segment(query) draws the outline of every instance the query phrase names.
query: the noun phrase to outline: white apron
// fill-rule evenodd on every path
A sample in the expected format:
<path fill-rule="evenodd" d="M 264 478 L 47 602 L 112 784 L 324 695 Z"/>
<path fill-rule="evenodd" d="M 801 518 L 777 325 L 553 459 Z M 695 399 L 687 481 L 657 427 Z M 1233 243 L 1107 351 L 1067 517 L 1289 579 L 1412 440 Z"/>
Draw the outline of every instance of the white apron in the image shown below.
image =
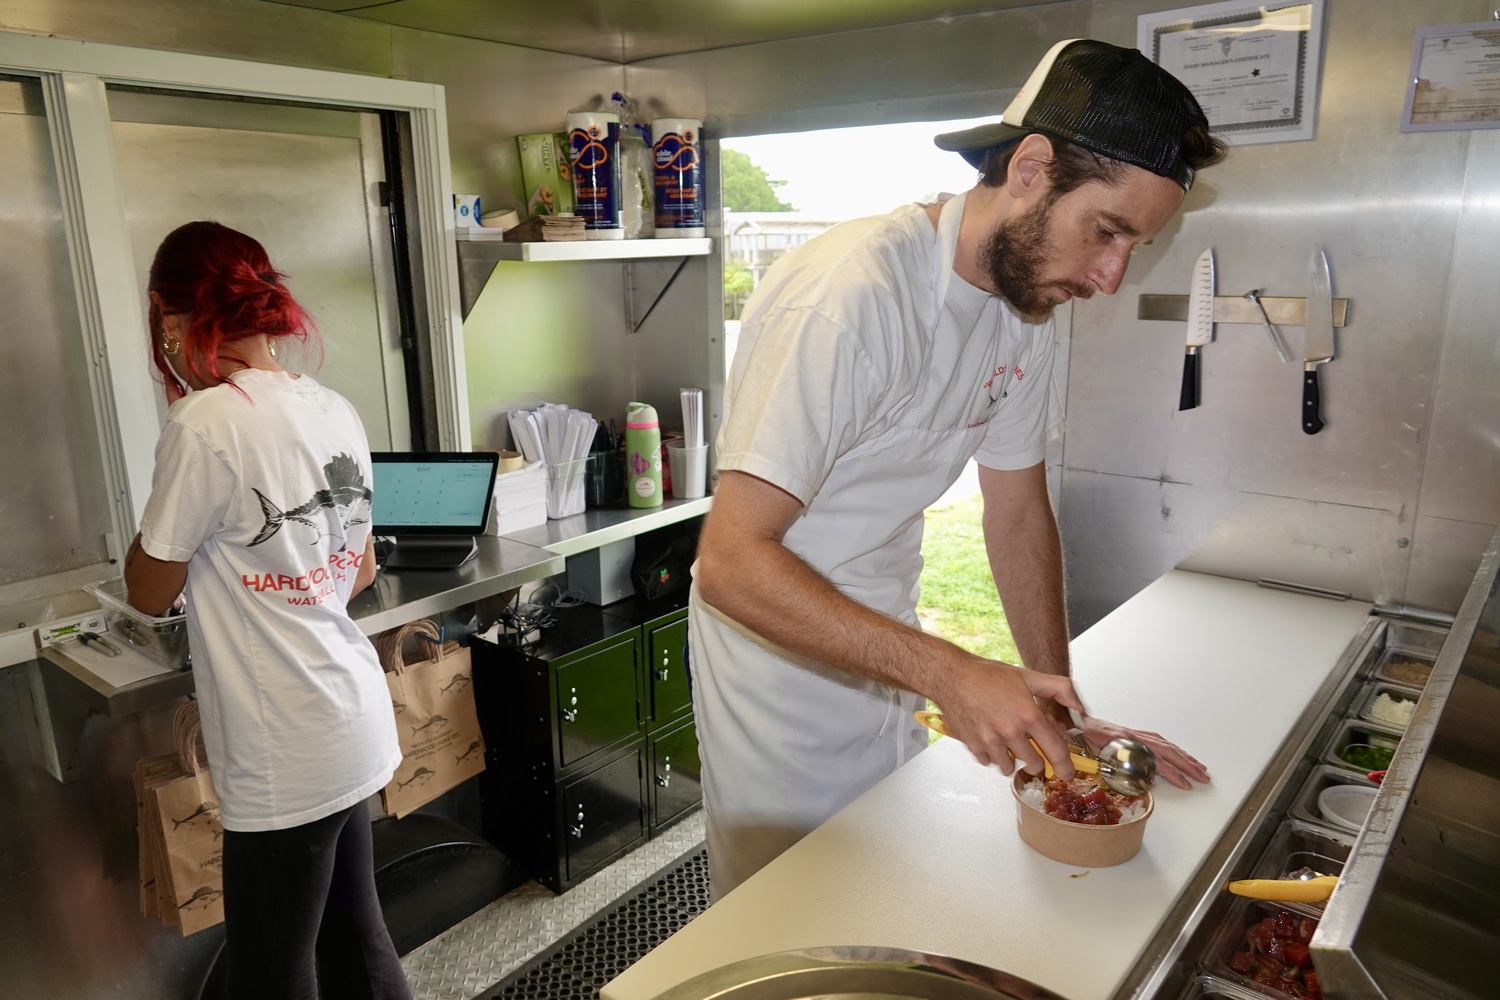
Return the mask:
<path fill-rule="evenodd" d="M 705 604 L 693 588 L 689 635 L 695 716 L 702 760 L 708 849 L 713 897 L 719 898 L 927 746 L 927 732 L 913 720 L 913 712 L 925 707 L 924 697 L 811 662 L 771 645 Z M 894 426 L 842 455 L 811 504 L 787 534 L 784 543 L 853 599 L 915 626 L 923 512 L 956 480 L 985 437 L 984 421 L 1001 398 L 1000 382 L 991 395 L 984 375 L 1013 362 L 1022 346 L 1015 337 L 1000 335 L 999 302 L 991 296 L 972 327 L 965 330 L 946 303 L 964 198 L 958 195 L 944 205 L 935 237 L 930 320 L 933 376 Z M 969 401 L 954 409 L 955 387 L 954 372 Z"/>

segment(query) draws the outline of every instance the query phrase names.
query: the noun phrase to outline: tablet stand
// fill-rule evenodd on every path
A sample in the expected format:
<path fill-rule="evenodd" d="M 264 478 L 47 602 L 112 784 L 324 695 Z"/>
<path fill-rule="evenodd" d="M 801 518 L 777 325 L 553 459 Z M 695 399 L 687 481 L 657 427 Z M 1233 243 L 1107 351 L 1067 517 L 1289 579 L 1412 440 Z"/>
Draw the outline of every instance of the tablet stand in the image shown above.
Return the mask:
<path fill-rule="evenodd" d="M 432 535 L 397 536 L 395 547 L 384 563 L 385 569 L 420 569 L 441 570 L 458 568 L 476 555 L 478 548 L 476 539 L 472 536 Z"/>

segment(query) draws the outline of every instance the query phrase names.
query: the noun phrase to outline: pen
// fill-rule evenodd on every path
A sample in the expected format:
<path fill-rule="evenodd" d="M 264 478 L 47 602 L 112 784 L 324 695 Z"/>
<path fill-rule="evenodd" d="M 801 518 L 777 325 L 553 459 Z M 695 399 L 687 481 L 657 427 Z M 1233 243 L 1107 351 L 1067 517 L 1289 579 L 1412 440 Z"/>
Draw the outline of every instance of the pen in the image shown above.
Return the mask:
<path fill-rule="evenodd" d="M 80 632 L 78 638 L 81 643 L 92 648 L 96 648 L 106 655 L 111 657 L 119 655 L 120 650 L 102 636 L 92 632 Z"/>

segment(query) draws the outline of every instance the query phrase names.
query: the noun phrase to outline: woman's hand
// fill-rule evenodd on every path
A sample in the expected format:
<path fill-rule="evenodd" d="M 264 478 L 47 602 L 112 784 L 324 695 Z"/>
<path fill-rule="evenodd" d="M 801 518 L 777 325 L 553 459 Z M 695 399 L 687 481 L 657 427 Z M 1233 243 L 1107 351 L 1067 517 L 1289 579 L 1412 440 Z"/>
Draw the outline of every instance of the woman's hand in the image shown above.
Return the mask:
<path fill-rule="evenodd" d="M 1111 740 L 1124 737 L 1139 741 L 1151 749 L 1156 757 L 1159 775 L 1171 784 L 1182 789 L 1190 789 L 1192 781 L 1205 784 L 1211 781 L 1208 771 L 1201 762 L 1158 733 L 1133 729 L 1084 714 L 1082 729 L 1096 750 Z"/>

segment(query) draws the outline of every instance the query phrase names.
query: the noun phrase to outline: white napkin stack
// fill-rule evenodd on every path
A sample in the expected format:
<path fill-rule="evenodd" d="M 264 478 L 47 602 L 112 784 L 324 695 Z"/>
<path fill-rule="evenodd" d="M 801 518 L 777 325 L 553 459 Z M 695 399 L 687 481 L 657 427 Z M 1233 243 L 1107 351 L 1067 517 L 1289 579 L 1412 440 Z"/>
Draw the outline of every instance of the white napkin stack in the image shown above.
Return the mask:
<path fill-rule="evenodd" d="M 548 480 L 545 463 L 537 461 L 517 470 L 496 475 L 490 515 L 486 533 L 490 535 L 504 535 L 545 523 L 547 518 Z"/>
<path fill-rule="evenodd" d="M 702 447 L 704 443 L 703 402 L 703 390 L 699 388 L 681 388 L 680 393 L 683 418 L 684 438 L 684 447 L 691 449 Z"/>
<path fill-rule="evenodd" d="M 584 508 L 584 487 L 587 457 L 593 441 L 597 425 L 590 413 L 573 409 L 563 404 L 543 403 L 536 410 L 512 410 L 507 417 L 516 445 L 523 453 L 527 461 L 546 463 L 546 517 L 558 518 L 583 512 Z"/>

